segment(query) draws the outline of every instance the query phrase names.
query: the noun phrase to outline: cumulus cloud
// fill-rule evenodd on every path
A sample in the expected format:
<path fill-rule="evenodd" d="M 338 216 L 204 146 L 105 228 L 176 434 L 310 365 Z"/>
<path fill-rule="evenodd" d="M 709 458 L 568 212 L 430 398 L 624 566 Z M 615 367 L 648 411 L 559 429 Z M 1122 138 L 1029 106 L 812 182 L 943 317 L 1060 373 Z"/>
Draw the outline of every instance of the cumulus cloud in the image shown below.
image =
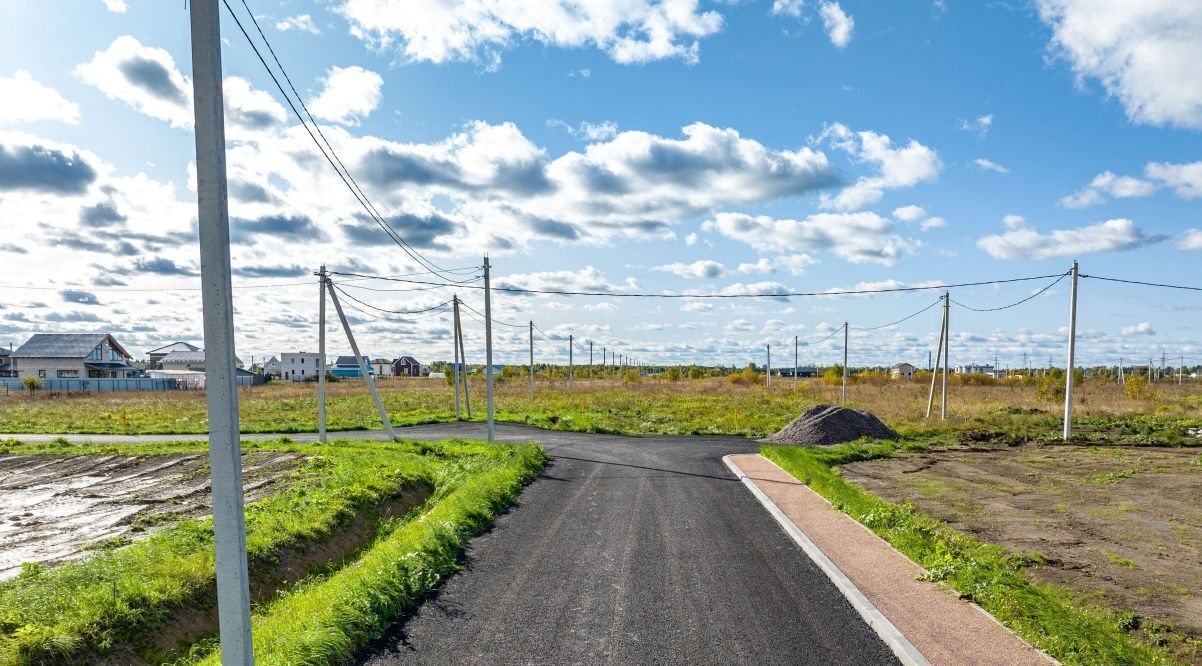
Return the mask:
<path fill-rule="evenodd" d="M 815 141 L 826 142 L 846 152 L 856 161 L 874 165 L 880 170 L 877 176 L 863 176 L 834 196 L 823 194 L 820 201 L 823 207 L 843 211 L 859 210 L 880 201 L 886 190 L 910 187 L 922 182 L 934 181 L 942 169 L 942 162 L 936 151 L 912 139 L 905 146 L 895 147 L 889 136 L 870 131 L 854 132 L 844 125 L 837 123 L 826 127 Z"/>
<path fill-rule="evenodd" d="M 802 220 L 773 218 L 768 216 L 754 216 L 738 213 L 720 213 L 704 224 L 706 229 L 715 230 L 727 237 L 744 242 L 760 251 L 771 252 L 805 251 L 810 252 L 829 251 L 853 263 L 874 263 L 893 266 L 905 254 L 913 250 L 914 244 L 897 234 L 893 224 L 889 220 L 871 212 L 852 213 L 823 213 L 812 215 Z"/>
<path fill-rule="evenodd" d="M 592 123 L 584 120 L 578 126 L 573 126 L 559 119 L 552 119 L 547 121 L 548 126 L 562 129 L 574 137 L 588 142 L 610 140 L 618 134 L 618 125 L 610 121 L 603 121 L 599 123 Z"/>
<path fill-rule="evenodd" d="M 774 0 L 771 12 L 774 15 L 786 15 L 794 17 L 800 17 L 805 4 L 804 0 Z"/>
<path fill-rule="evenodd" d="M 1104 202 L 1107 195 L 1117 198 L 1145 197 L 1155 193 L 1158 188 L 1156 184 L 1149 181 L 1127 176 L 1117 176 L 1109 170 L 1096 176 L 1089 185 L 1075 193 L 1063 197 L 1060 201 L 1061 205 L 1070 208 L 1082 208 Z"/>
<path fill-rule="evenodd" d="M 319 35 L 320 31 L 309 14 L 303 14 L 295 16 L 286 17 L 276 22 L 275 26 L 277 30 L 281 31 L 296 30 L 310 33 L 315 35 Z"/>
<path fill-rule="evenodd" d="M 927 215 L 926 211 L 921 207 L 914 205 L 908 205 L 894 209 L 892 214 L 894 218 L 904 222 L 913 222 L 919 220 Z"/>
<path fill-rule="evenodd" d="M 94 293 L 83 290 L 75 290 L 64 290 L 59 293 L 64 302 L 90 305 L 99 305 L 100 301 Z"/>
<path fill-rule="evenodd" d="M 597 47 L 617 63 L 632 64 L 671 59 L 695 62 L 699 59 L 700 40 L 721 30 L 723 17 L 715 11 L 700 11 L 698 0 L 636 0 L 620 3 L 583 3 L 555 0 L 534 5 L 496 0 L 467 3 L 413 3 L 402 0 L 345 0 L 338 9 L 351 24 L 351 33 L 378 48 L 396 50 L 404 60 L 440 63 L 452 61 L 478 62 L 493 68 L 499 65 L 503 51 L 527 40 L 562 48 Z"/>
<path fill-rule="evenodd" d="M 194 121 L 191 80 L 180 72 L 169 52 L 163 49 L 144 45 L 132 36 L 124 35 L 114 40 L 106 50 L 96 52 L 91 60 L 76 67 L 75 72 L 80 79 L 98 89 L 111 99 L 123 102 L 143 114 L 182 129 L 191 129 Z M 237 134 L 239 130 L 257 131 L 282 123 L 286 118 L 283 107 L 265 92 L 253 89 L 248 81 L 239 77 L 229 77 L 224 80 L 224 92 L 227 126 Z"/>
<path fill-rule="evenodd" d="M 1202 4 L 1169 0 L 1146 2 L 1115 2 L 1111 0 L 1037 0 L 1040 18 L 1053 29 L 1052 49 L 1068 63 L 1080 81 L 1097 80 L 1109 95 L 1121 102 L 1130 120 L 1136 123 L 1202 129 L 1202 79 L 1197 76 L 1197 64 L 1202 61 Z"/>
<path fill-rule="evenodd" d="M 958 125 L 960 130 L 964 131 L 976 133 L 983 138 L 991 128 L 993 121 L 993 114 L 986 114 L 971 120 L 960 120 Z"/>
<path fill-rule="evenodd" d="M 1149 322 L 1140 322 L 1138 324 L 1122 327 L 1120 331 L 1121 335 L 1126 336 L 1133 336 L 1138 335 L 1153 336 L 1157 334 L 1152 328 Z"/>
<path fill-rule="evenodd" d="M 103 0 L 104 5 L 108 11 L 116 13 L 125 13 L 127 10 L 127 6 L 125 0 Z"/>
<path fill-rule="evenodd" d="M 776 269 L 772 261 L 765 257 L 761 257 L 755 263 L 740 263 L 737 268 L 737 272 L 743 274 L 767 274 L 774 273 Z"/>
<path fill-rule="evenodd" d="M 1162 240 L 1162 238 L 1145 234 L 1129 219 L 1118 218 L 1079 228 L 1054 230 L 1044 235 L 1030 227 L 1015 228 L 1002 234 L 986 236 L 978 241 L 978 246 L 995 258 L 1011 260 L 1040 260 L 1061 257 L 1071 257 L 1094 252 L 1121 251 L 1133 249 Z"/>
<path fill-rule="evenodd" d="M 1202 250 L 1202 229 L 1187 229 L 1177 241 L 1177 248 L 1185 250 Z"/>
<path fill-rule="evenodd" d="M 84 193 L 97 178 L 96 168 L 78 151 L 50 142 L 43 142 L 18 135 L 0 135 L 0 192 L 8 190 L 64 195 L 75 195 Z M 23 141 L 35 141 L 30 144 Z"/>
<path fill-rule="evenodd" d="M 377 108 L 382 98 L 381 90 L 383 83 L 382 77 L 376 72 L 357 66 L 342 68 L 334 65 L 323 80 L 323 90 L 309 105 L 310 111 L 318 118 L 349 125 L 357 125 L 373 111 Z"/>
<path fill-rule="evenodd" d="M 983 171 L 990 171 L 1002 174 L 1006 174 L 1010 171 L 1005 167 L 987 158 L 977 158 L 973 160 L 973 164 L 979 169 Z"/>
<path fill-rule="evenodd" d="M 700 278 L 704 279 L 722 277 L 728 272 L 725 266 L 719 262 L 711 260 L 698 260 L 688 264 L 679 262 L 667 264 L 655 267 L 655 271 L 667 272 L 684 278 Z"/>
<path fill-rule="evenodd" d="M 1179 198 L 1189 199 L 1202 197 L 1202 161 L 1197 162 L 1176 164 L 1168 163 L 1150 163 L 1145 166 L 1145 175 L 1166 187 L 1170 187 Z"/>
<path fill-rule="evenodd" d="M 850 43 L 854 27 L 854 18 L 845 13 L 838 2 L 822 2 L 819 7 L 819 12 L 822 18 L 824 28 L 832 44 L 842 50 Z"/>
<path fill-rule="evenodd" d="M 498 279 L 494 283 L 497 289 L 521 289 L 575 291 L 614 292 L 638 288 L 638 282 L 633 278 L 626 278 L 625 282 L 620 284 L 609 281 L 603 272 L 591 265 L 578 270 L 551 271 L 509 275 Z"/>
<path fill-rule="evenodd" d="M 11 77 L 0 76 L 0 126 L 49 120 L 73 124 L 77 124 L 79 117 L 79 106 L 63 97 L 57 90 L 38 82 L 27 70 L 19 70 Z"/>

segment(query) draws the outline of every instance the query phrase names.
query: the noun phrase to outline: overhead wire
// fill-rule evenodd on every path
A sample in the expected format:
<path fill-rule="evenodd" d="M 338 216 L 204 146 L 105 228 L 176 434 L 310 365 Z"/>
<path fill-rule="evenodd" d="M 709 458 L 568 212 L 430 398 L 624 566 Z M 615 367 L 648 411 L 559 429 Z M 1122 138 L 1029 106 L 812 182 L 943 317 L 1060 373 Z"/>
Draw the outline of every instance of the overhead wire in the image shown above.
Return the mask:
<path fill-rule="evenodd" d="M 1080 274 L 1081 278 L 1095 279 L 1112 282 L 1136 285 L 1194 291 L 1202 291 L 1202 287 L 1180 285 L 1133 280 L 1100 276 L 1096 275 Z"/>
<path fill-rule="evenodd" d="M 950 301 L 960 307 L 971 311 L 980 312 L 994 312 L 1009 309 L 1025 303 L 1041 295 L 1049 290 L 1070 274 L 1066 272 L 1044 287 L 1024 298 L 1018 301 L 1003 306 L 988 308 L 979 308 L 967 305 L 953 299 Z"/>
<path fill-rule="evenodd" d="M 448 300 L 430 307 L 414 310 L 396 310 L 380 307 L 361 300 L 345 291 L 338 285 L 331 282 L 331 285 L 341 294 L 352 301 L 361 305 L 377 311 L 389 314 L 406 315 L 422 314 L 451 304 L 453 300 Z"/>
<path fill-rule="evenodd" d="M 909 320 L 927 311 L 942 301 L 942 297 L 932 303 L 909 315 L 896 321 L 872 327 L 853 327 L 849 326 L 849 329 L 855 331 L 873 331 L 897 325 Z"/>
<path fill-rule="evenodd" d="M 242 3 L 255 27 L 299 103 L 321 137 L 320 142 L 304 117 L 297 108 L 232 7 L 227 0 L 222 0 L 224 5 L 279 91 L 323 156 L 373 221 L 412 259 L 445 279 L 441 272 L 445 270 L 426 257 L 404 239 L 378 211 L 338 156 L 292 83 L 290 78 L 245 0 Z"/>

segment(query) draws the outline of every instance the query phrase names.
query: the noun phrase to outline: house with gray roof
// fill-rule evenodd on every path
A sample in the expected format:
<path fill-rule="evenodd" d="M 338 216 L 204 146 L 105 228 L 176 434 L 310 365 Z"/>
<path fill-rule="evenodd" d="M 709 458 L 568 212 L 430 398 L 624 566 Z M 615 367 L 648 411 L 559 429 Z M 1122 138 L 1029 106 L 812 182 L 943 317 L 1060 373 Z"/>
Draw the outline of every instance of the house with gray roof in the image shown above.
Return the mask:
<path fill-rule="evenodd" d="M 147 352 L 147 369 L 160 369 L 163 358 L 172 352 L 179 351 L 198 352 L 202 349 L 188 342 L 178 341 Z"/>
<path fill-rule="evenodd" d="M 33 336 L 10 355 L 15 377 L 33 376 L 46 379 L 127 378 L 137 370 L 129 364 L 133 357 L 108 333 L 72 334 L 41 333 Z"/>
<path fill-rule="evenodd" d="M 14 376 L 12 369 L 11 358 L 12 349 L 0 347 L 0 377 L 10 377 Z"/>
<path fill-rule="evenodd" d="M 176 350 L 167 354 L 160 360 L 158 369 L 164 370 L 205 372 L 205 350 Z M 243 364 L 239 358 L 235 357 L 236 368 L 242 368 Z"/>

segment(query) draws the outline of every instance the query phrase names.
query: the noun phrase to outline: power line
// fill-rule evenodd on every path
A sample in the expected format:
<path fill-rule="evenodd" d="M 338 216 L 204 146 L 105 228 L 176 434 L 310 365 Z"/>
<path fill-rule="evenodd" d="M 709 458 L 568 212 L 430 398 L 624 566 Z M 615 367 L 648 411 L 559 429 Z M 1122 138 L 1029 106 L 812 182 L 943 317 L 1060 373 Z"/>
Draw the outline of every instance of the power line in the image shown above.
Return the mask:
<path fill-rule="evenodd" d="M 990 308 L 978 308 L 966 305 L 957 301 L 951 300 L 954 304 L 965 309 L 977 312 L 991 312 L 1005 310 L 1025 303 L 1043 294 L 1053 287 L 1070 274 L 1067 271 L 1051 283 L 1032 294 L 1016 302 L 1002 306 Z"/>
<path fill-rule="evenodd" d="M 526 324 L 516 324 L 500 320 L 494 317 L 492 319 L 493 323 L 515 328 L 525 328 Z M 459 302 L 463 307 L 481 317 L 482 318 L 486 316 L 461 299 Z"/>
<path fill-rule="evenodd" d="M 941 302 L 942 298 L 941 298 L 909 315 L 903 318 L 893 322 L 876 326 L 863 328 L 859 327 L 849 327 L 850 329 L 856 331 L 873 331 L 893 326 L 909 320 L 928 310 Z"/>
<path fill-rule="evenodd" d="M 493 286 L 492 290 L 505 292 L 568 296 L 594 296 L 624 298 L 712 299 L 812 297 L 831 297 L 872 294 L 909 292 L 931 290 L 944 290 L 954 288 L 1012 283 L 1060 277 L 1060 273 L 1018 278 L 948 284 L 852 290 L 831 290 L 819 292 L 770 292 L 754 294 L 692 294 L 580 291 L 534 289 L 517 287 Z M 331 274 L 351 277 L 427 285 L 450 286 L 427 281 L 343 272 L 332 272 Z M 467 288 L 484 289 L 483 285 L 463 285 Z"/>
<path fill-rule="evenodd" d="M 388 223 L 378 211 L 339 158 L 293 85 L 285 69 L 279 60 L 245 0 L 242 3 L 256 28 L 296 98 L 323 141 L 319 141 L 289 96 L 227 0 L 222 0 L 224 5 L 279 91 L 323 156 L 374 222 L 413 259 L 421 265 L 437 273 L 444 270 L 425 257 L 408 243 Z"/>
<path fill-rule="evenodd" d="M 1080 277 L 1120 283 L 1166 288 L 1194 291 L 1202 291 L 1202 287 L 1177 285 L 1171 284 L 1149 282 L 1092 275 L 1081 274 Z"/>
<path fill-rule="evenodd" d="M 395 310 L 379 307 L 363 301 L 348 293 L 339 286 L 331 282 L 335 289 L 344 296 L 358 304 L 380 312 L 389 314 L 408 315 L 420 314 L 443 307 L 452 303 L 450 300 L 444 302 L 430 307 L 417 310 Z"/>
<path fill-rule="evenodd" d="M 347 302 L 345 305 L 363 315 L 372 319 L 397 323 L 403 323 L 407 324 L 416 321 L 446 314 L 452 309 L 448 306 L 444 306 L 442 310 L 432 312 L 419 316 L 412 317 L 405 319 L 400 319 L 376 314 L 365 310 L 353 303 Z"/>

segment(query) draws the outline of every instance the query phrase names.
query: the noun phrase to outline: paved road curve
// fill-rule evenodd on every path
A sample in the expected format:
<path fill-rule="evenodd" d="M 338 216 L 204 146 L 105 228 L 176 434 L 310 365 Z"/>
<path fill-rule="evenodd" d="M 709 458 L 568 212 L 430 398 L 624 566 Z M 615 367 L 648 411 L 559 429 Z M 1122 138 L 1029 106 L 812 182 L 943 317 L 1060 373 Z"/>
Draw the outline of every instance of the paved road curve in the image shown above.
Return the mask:
<path fill-rule="evenodd" d="M 450 579 L 410 618 L 358 656 L 359 664 L 733 664 L 896 664 L 891 653 L 830 583 L 721 463 L 721 455 L 756 450 L 747 439 L 724 437 L 627 437 L 556 432 L 500 424 L 497 436 L 508 441 L 538 441 L 554 458 L 542 476 L 523 492 L 518 508 L 501 517 L 493 530 L 471 542 L 466 569 Z M 483 437 L 480 424 L 451 424 L 404 429 L 405 438 Z"/>
<path fill-rule="evenodd" d="M 897 661 L 825 577 L 720 462 L 724 454 L 755 451 L 755 443 L 734 437 L 629 437 L 548 431 L 520 425 L 498 424 L 498 439 L 511 442 L 538 441 L 554 458 L 540 478 L 524 490 L 516 509 L 502 516 L 490 532 L 470 542 L 465 570 L 451 578 L 411 616 L 356 657 L 359 664 L 886 664 Z M 407 439 L 485 438 L 483 423 L 453 423 L 397 429 Z M 73 441 L 111 442 L 202 439 L 206 436 L 67 435 Z M 331 438 L 384 439 L 382 431 L 331 432 Z M 14 435 L 26 441 L 50 440 L 57 435 Z M 316 434 L 289 434 L 295 442 L 314 441 Z M 244 439 L 272 439 L 269 435 L 245 435 Z"/>

